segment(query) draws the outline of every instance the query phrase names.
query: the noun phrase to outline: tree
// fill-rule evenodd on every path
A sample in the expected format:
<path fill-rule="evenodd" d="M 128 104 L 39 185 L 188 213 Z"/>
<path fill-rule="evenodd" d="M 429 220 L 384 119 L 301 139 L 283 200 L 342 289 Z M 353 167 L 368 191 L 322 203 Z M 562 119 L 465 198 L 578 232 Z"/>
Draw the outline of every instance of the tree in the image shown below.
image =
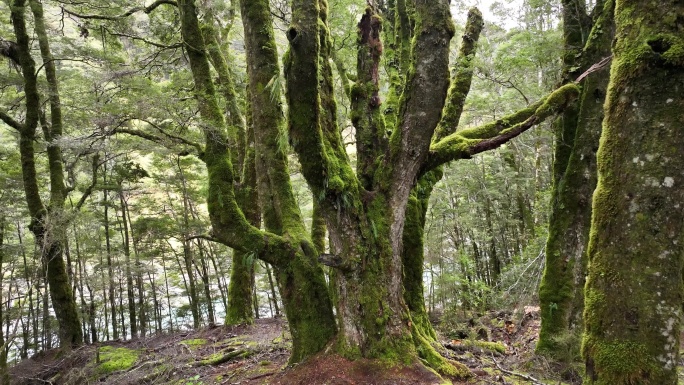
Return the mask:
<path fill-rule="evenodd" d="M 103 49 L 117 39 L 104 39 L 107 21 L 124 29 L 126 17 L 141 11 L 163 20 L 165 28 L 130 27 L 141 36 L 122 31 L 111 32 L 126 46 L 145 43 L 167 53 L 182 47 L 186 54 L 177 56 L 176 66 L 189 64 L 190 72 L 171 71 L 181 87 L 156 86 L 149 72 L 130 81 L 146 93 L 117 95 L 131 73 L 112 71 L 113 92 L 102 92 L 105 118 L 98 121 L 96 135 L 131 134 L 176 148 L 178 156 L 196 155 L 207 167 L 207 206 L 212 228 L 206 236 L 191 235 L 186 225 L 180 240 L 190 250 L 195 238 L 208 238 L 234 248 L 238 256 L 232 267 L 247 266 L 243 288 L 252 284 L 251 264 L 242 262 L 259 258 L 272 266 L 293 337 L 292 362 L 298 362 L 328 347 L 348 357 L 384 358 L 397 362 L 418 362 L 419 357 L 442 373 L 465 376 L 467 369 L 445 360 L 434 350 L 434 336 L 422 303 L 422 238 L 427 200 L 444 164 L 499 147 L 559 111 L 578 96 L 577 87 L 568 84 L 522 110 L 470 129 L 458 127 L 464 101 L 469 91 L 473 56 L 481 22 L 478 11 L 471 12 L 453 77 L 449 73 L 450 44 L 455 32 L 447 0 L 433 3 L 392 1 L 366 7 L 358 27 L 356 71 L 347 70 L 339 57 L 336 63 L 351 108 L 347 114 L 337 109 L 329 5 L 323 0 L 295 0 L 292 5 L 285 34 L 289 48 L 284 56 L 284 83 L 268 0 L 240 1 L 247 69 L 247 105 L 244 124 L 230 73 L 221 59 L 227 46 L 219 41 L 220 33 L 212 32 L 213 10 L 205 3 L 198 9 L 193 0 L 164 1 L 112 15 L 83 15 L 64 9 L 71 19 L 102 20 Z M 288 155 L 293 147 L 314 200 L 315 224 L 309 233 L 291 185 Z M 148 256 L 173 249 L 167 238 L 142 244 L 142 239 L 155 237 L 133 210 L 125 209 L 135 249 L 137 237 Z M 179 266 L 168 265 L 161 254 L 169 307 L 168 268 L 173 286 L 180 270 L 195 274 L 191 257 L 183 269 L 178 253 Z M 349 152 L 340 132 L 340 122 L 353 124 L 356 149 Z M 183 103 L 152 106 L 157 99 L 164 99 L 162 92 L 178 92 Z M 501 270 L 501 259 L 492 259 L 485 268 L 490 283 Z M 161 330 L 162 304 L 153 297 L 157 328 Z M 174 34 L 173 20 L 181 22 L 182 44 Z M 330 252 L 323 250 L 324 226 L 329 234 Z M 326 281 L 321 262 L 330 268 L 330 286 Z M 107 292 L 98 287 L 97 296 L 106 304 Z M 185 213 L 193 213 L 190 199 L 184 198 Z M 204 137 L 201 146 L 191 138 L 199 132 Z M 115 1 L 111 11 L 119 11 L 124 4 Z M 121 243 L 126 246 L 126 230 L 122 228 Z M 484 254 L 497 250 L 491 241 Z M 487 202 L 485 209 L 492 212 L 496 206 Z M 150 276 L 153 296 L 156 281 Z M 184 97 L 192 92 L 196 101 Z M 126 320 L 121 311 L 116 320 Z M 167 82 L 168 72 L 159 75 Z M 177 132 L 168 128 L 177 123 Z M 488 223 L 490 235 L 495 227 Z"/>
<path fill-rule="evenodd" d="M 41 255 L 45 265 L 50 294 L 59 326 L 61 347 L 68 348 L 82 344 L 83 336 L 75 301 L 70 285 L 63 254 L 66 246 L 66 225 L 69 217 L 64 203 L 70 190 L 65 183 L 62 153 L 59 141 L 63 131 L 62 112 L 54 60 L 51 53 L 44 21 L 42 3 L 32 0 L 28 2 L 34 18 L 34 28 L 38 41 L 48 86 L 48 100 L 50 108 L 49 121 L 42 110 L 35 62 L 32 56 L 25 14 L 27 2 L 23 0 L 18 0 L 11 3 L 11 17 L 17 41 L 11 59 L 18 63 L 23 75 L 26 107 L 24 123 L 18 122 L 6 113 L 0 111 L 0 117 L 5 123 L 20 133 L 20 149 L 25 196 L 31 217 L 31 230 L 34 234 L 41 250 Z M 36 156 L 34 146 L 37 128 L 40 123 L 47 146 L 46 152 L 49 165 L 50 189 L 49 204 L 45 204 L 41 196 L 36 168 Z M 91 185 L 83 195 L 77 206 L 79 209 L 92 190 Z"/>
<path fill-rule="evenodd" d="M 616 38 L 601 139 L 598 154 L 598 184 L 594 195 L 589 252 L 589 272 L 585 293 L 585 332 L 582 351 L 586 364 L 586 384 L 676 384 L 682 298 L 682 270 L 684 259 L 684 216 L 680 206 L 684 200 L 684 159 L 681 152 L 684 147 L 684 132 L 681 112 L 684 107 L 684 40 L 681 33 L 684 16 L 684 3 L 673 0 L 658 3 L 636 0 L 616 1 L 615 15 Z"/>
<path fill-rule="evenodd" d="M 586 270 L 586 247 L 588 243 L 591 217 L 591 195 L 596 185 L 596 155 L 603 116 L 603 106 L 610 73 L 604 67 L 610 59 L 614 28 L 613 17 L 614 1 L 601 1 L 596 4 L 590 15 L 586 11 L 583 1 L 565 1 L 563 5 L 564 51 L 564 80 L 569 83 L 580 76 L 585 76 L 581 82 L 582 94 L 576 103 L 565 111 L 557 122 L 557 130 L 554 172 L 554 186 L 547 244 L 545 269 L 539 292 L 542 323 L 537 351 L 559 358 L 567 356 L 569 347 L 572 352 L 579 353 L 579 338 L 568 338 L 569 333 L 579 334 L 582 329 L 583 293 Z M 557 340 L 570 341 L 572 346 L 561 344 Z M 595 71 L 587 75 L 585 71 Z"/>
<path fill-rule="evenodd" d="M 350 91 L 355 106 L 351 114 L 356 129 L 357 171 L 352 167 L 337 126 L 330 62 L 330 39 L 327 27 L 327 3 L 301 0 L 292 2 L 292 23 L 286 33 L 290 47 L 284 58 L 288 115 L 288 137 L 301 162 L 302 172 L 327 223 L 333 253 L 320 256 L 320 260 L 335 270 L 333 277 L 339 330 L 337 334 L 322 273 L 316 262 L 319 254 L 304 229 L 300 212 L 293 200 L 282 141 L 282 109 L 270 86 L 279 78 L 278 62 L 267 1 L 241 1 L 245 38 L 260 195 L 263 204 L 266 232 L 248 225 L 236 202 L 229 148 L 225 144 L 225 123 L 217 105 L 193 1 L 179 1 L 183 38 L 195 82 L 195 93 L 203 120 L 205 147 L 202 158 L 207 165 L 209 181 L 208 205 L 215 238 L 232 247 L 250 251 L 276 268 L 276 274 L 293 336 L 293 362 L 319 351 L 336 334 L 335 350 L 350 357 L 387 358 L 398 361 L 421 354 L 445 374 L 464 375 L 466 371 L 445 365 L 427 340 L 413 334 L 411 316 L 403 296 L 402 241 L 407 203 L 418 178 L 440 165 L 498 147 L 558 111 L 578 95 L 575 85 L 564 86 L 541 101 L 507 118 L 432 141 L 449 89 L 448 56 L 453 29 L 446 0 L 436 4 L 416 3 L 414 39 L 401 42 L 410 54 L 397 111 L 396 125 L 385 127 L 380 108 L 378 66 L 383 53 L 380 38 L 381 19 L 373 7 L 368 7 L 359 25 L 358 78 Z"/>

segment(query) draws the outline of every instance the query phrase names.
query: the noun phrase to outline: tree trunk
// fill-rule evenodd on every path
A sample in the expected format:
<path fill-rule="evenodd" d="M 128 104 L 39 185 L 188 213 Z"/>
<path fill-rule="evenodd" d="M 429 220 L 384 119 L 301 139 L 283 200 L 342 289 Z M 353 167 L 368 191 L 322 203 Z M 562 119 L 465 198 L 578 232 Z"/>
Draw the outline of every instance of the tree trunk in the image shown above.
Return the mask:
<path fill-rule="evenodd" d="M 10 380 L 7 362 L 7 350 L 8 344 L 5 340 L 5 338 L 10 336 L 3 334 L 2 327 L 4 320 L 4 316 L 3 312 L 4 304 L 2 299 L 4 289 L 3 280 L 4 270 L 2 275 L 0 273 L 0 385 L 10 385 Z M 6 221 L 4 216 L 0 214 L 0 266 L 1 268 L 4 261 L 4 238 L 6 225 Z"/>
<path fill-rule="evenodd" d="M 66 195 L 61 154 L 61 150 L 57 142 L 62 133 L 61 107 L 54 61 L 51 55 L 43 18 L 42 5 L 36 1 L 30 1 L 31 9 L 34 16 L 35 28 L 48 84 L 50 108 L 50 123 L 43 122 L 43 132 L 47 146 L 47 156 L 49 163 L 50 189 L 50 199 L 47 207 L 43 204 L 38 184 L 34 146 L 35 132 L 41 119 L 41 104 L 34 61 L 30 52 L 30 45 L 25 16 L 26 0 L 15 0 L 11 6 L 11 18 L 17 42 L 19 62 L 24 79 L 24 88 L 26 104 L 25 120 L 20 129 L 19 147 L 25 195 L 31 218 L 31 228 L 41 249 L 41 254 L 47 268 L 46 273 L 56 317 L 59 323 L 60 345 L 66 349 L 82 344 L 83 340 L 77 309 L 68 278 L 63 253 L 66 240 L 64 203 Z"/>
<path fill-rule="evenodd" d="M 596 185 L 596 156 L 603 117 L 603 106 L 609 78 L 608 68 L 587 76 L 583 83 L 583 90 L 577 108 L 563 115 L 563 126 L 574 125 L 574 132 L 571 137 L 562 138 L 562 143 L 556 143 L 557 148 L 570 145 L 570 152 L 562 156 L 558 154 L 555 160 L 554 173 L 561 173 L 554 180 L 552 210 L 549 222 L 549 234 L 546 246 L 546 261 L 539 292 L 542 322 L 537 351 L 557 358 L 569 359 L 568 350 L 577 356 L 579 352 L 579 339 L 568 338 L 568 333 L 576 333 L 582 329 L 583 291 L 586 272 L 586 247 L 588 243 L 591 217 L 591 195 Z M 609 56 L 614 33 L 612 0 L 597 6 L 594 11 L 597 15 L 590 35 L 583 39 L 586 44 L 579 59 L 573 54 L 573 66 L 579 63 L 582 71 Z M 577 19 L 576 13 L 566 10 L 564 14 L 570 13 L 567 17 Z M 576 42 L 570 41 L 565 44 L 575 48 Z M 571 341 L 570 346 L 557 341 Z M 579 29 L 584 26 L 566 23 Z M 566 4 L 572 10 L 576 10 L 574 6 Z M 572 34 L 566 31 L 566 39 Z"/>
<path fill-rule="evenodd" d="M 126 204 L 125 213 L 126 211 L 126 219 L 131 228 L 131 237 L 135 259 L 135 274 L 136 282 L 135 284 L 138 294 L 139 323 L 140 327 L 140 335 L 144 338 L 147 332 L 147 324 L 148 320 L 146 298 L 144 291 L 144 283 L 142 274 L 143 268 L 140 259 L 140 254 L 137 241 L 132 229 L 132 224 L 130 211 L 126 201 L 123 202 Z"/>
<path fill-rule="evenodd" d="M 598 168 L 598 183 L 594 195 L 589 252 L 589 272 L 585 293 L 585 332 L 582 351 L 586 364 L 585 384 L 599 385 L 656 384 L 676 384 L 680 342 L 680 324 L 682 313 L 682 269 L 684 262 L 684 173 L 682 114 L 684 107 L 684 42 L 682 35 L 682 21 L 684 17 L 684 4 L 677 0 L 654 2 L 642 0 L 616 2 L 615 15 L 616 37 L 601 140 L 597 156 Z M 633 20 L 640 20 L 637 28 Z"/>
<path fill-rule="evenodd" d="M 209 13 L 204 16 L 205 21 L 202 27 L 202 32 L 206 46 L 208 58 L 217 72 L 219 79 L 219 90 L 226 100 L 226 122 L 227 134 L 231 151 L 231 161 L 234 166 L 234 175 L 240 175 L 240 184 L 237 189 L 238 199 L 238 204 L 251 225 L 259 227 L 261 223 L 261 216 L 256 185 L 254 139 L 251 124 L 251 116 L 248 117 L 248 129 L 245 131 L 245 122 L 239 107 L 233 77 L 220 44 L 214 21 Z M 253 306 L 254 270 L 254 257 L 244 251 L 234 250 L 233 254 L 228 292 L 228 305 L 226 309 L 226 324 L 231 325 L 244 324 L 252 324 L 254 316 Z"/>
<path fill-rule="evenodd" d="M 180 158 L 177 158 L 177 164 L 181 181 L 183 200 L 182 224 L 183 248 L 183 253 L 185 268 L 188 275 L 188 285 L 187 285 L 190 307 L 193 319 L 193 328 L 198 329 L 200 324 L 199 300 L 198 300 L 196 280 L 194 269 L 195 264 L 191 242 L 188 238 L 190 236 L 189 221 L 190 212 L 189 199 L 185 177 L 180 162 Z"/>
<path fill-rule="evenodd" d="M 134 276 L 131 267 L 132 262 L 130 257 L 131 253 L 130 238 L 128 218 L 128 204 L 124 195 L 123 186 L 119 183 L 119 194 L 121 209 L 121 224 L 123 232 L 123 248 L 125 260 L 126 285 L 127 297 L 128 301 L 129 319 L 131 333 L 131 337 L 134 338 L 138 337 L 136 310 L 136 304 L 134 292 L 133 278 Z"/>
<path fill-rule="evenodd" d="M 108 282 L 108 292 L 110 308 L 111 324 L 113 339 L 119 339 L 119 331 L 117 319 L 117 312 L 115 289 L 115 285 L 114 268 L 112 260 L 111 239 L 109 215 L 109 207 L 108 190 L 103 190 L 104 223 L 103 221 L 105 239 Z M 103 183 L 107 184 L 107 171 L 105 168 L 103 175 L 104 175 L 104 179 Z"/>

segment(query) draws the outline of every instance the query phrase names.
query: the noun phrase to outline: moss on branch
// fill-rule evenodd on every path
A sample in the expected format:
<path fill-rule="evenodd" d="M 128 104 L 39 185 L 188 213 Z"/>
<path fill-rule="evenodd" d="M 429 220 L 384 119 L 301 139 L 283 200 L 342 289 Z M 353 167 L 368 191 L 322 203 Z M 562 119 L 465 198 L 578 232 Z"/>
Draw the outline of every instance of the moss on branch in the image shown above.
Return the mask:
<path fill-rule="evenodd" d="M 429 156 L 420 173 L 424 173 L 453 160 L 469 158 L 473 155 L 496 148 L 516 137 L 533 126 L 537 125 L 549 117 L 563 110 L 568 104 L 579 96 L 580 90 L 576 84 L 568 84 L 559 88 L 540 101 L 526 108 L 504 118 L 475 128 L 457 132 L 432 145 Z"/>

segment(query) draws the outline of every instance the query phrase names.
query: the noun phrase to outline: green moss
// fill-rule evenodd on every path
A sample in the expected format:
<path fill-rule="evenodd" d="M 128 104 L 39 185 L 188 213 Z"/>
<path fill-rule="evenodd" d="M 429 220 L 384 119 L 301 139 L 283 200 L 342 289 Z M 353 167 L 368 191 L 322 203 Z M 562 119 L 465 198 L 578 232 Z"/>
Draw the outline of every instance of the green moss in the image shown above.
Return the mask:
<path fill-rule="evenodd" d="M 464 340 L 461 342 L 463 346 L 469 347 L 469 346 L 482 348 L 481 349 L 502 354 L 505 354 L 506 348 L 502 343 L 498 342 L 493 342 L 477 340 Z"/>
<path fill-rule="evenodd" d="M 136 362 L 139 356 L 139 351 L 120 347 L 118 348 L 110 346 L 105 346 L 100 348 L 99 349 L 99 360 L 98 371 L 102 374 L 107 374 L 128 369 Z"/>
<path fill-rule="evenodd" d="M 542 119 L 543 119 L 557 112 L 562 107 L 568 104 L 572 100 L 577 99 L 581 91 L 577 85 L 573 83 L 569 83 L 559 88 L 553 92 L 546 98 L 541 106 L 535 111 L 535 115 Z"/>
<path fill-rule="evenodd" d="M 590 354 L 597 366 L 602 368 L 601 380 L 594 385 L 634 384 L 639 383 L 645 378 L 645 374 L 657 369 L 655 363 L 651 360 L 651 356 L 648 349 L 645 345 L 633 342 L 627 341 L 612 342 L 608 341 L 587 341 L 586 344 L 590 345 L 588 353 Z"/>
<path fill-rule="evenodd" d="M 181 343 L 186 345 L 189 347 L 196 347 L 207 344 L 207 340 L 205 339 L 189 339 L 181 341 Z"/>
<path fill-rule="evenodd" d="M 668 64 L 680 66 L 684 66 L 684 39 L 679 36 L 667 35 L 661 35 L 655 38 L 655 42 L 662 42 L 666 43 L 669 47 L 662 55 L 662 57 Z"/>
<path fill-rule="evenodd" d="M 441 375 L 447 376 L 452 378 L 461 379 L 471 378 L 472 374 L 466 366 L 458 362 L 446 358 L 438 352 L 430 339 L 425 337 L 418 328 L 412 327 L 412 333 L 413 341 L 419 356 L 426 366 L 434 370 Z"/>

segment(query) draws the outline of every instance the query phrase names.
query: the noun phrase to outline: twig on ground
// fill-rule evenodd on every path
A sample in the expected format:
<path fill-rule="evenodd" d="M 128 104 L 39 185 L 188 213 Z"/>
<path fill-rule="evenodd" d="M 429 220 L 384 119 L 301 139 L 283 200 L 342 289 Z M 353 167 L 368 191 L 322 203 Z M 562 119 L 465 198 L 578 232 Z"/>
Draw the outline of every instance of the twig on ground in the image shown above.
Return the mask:
<path fill-rule="evenodd" d="M 535 378 L 529 375 L 524 374 L 511 371 L 504 369 L 495 359 L 493 355 L 491 357 L 498 370 L 509 375 L 511 375 L 524 379 L 533 383 L 537 385 L 546 385 L 546 384 Z"/>
<path fill-rule="evenodd" d="M 273 371 L 275 372 L 271 372 L 265 373 L 248 378 L 249 381 L 254 380 L 269 376 L 271 376 L 277 373 L 277 371 Z"/>

